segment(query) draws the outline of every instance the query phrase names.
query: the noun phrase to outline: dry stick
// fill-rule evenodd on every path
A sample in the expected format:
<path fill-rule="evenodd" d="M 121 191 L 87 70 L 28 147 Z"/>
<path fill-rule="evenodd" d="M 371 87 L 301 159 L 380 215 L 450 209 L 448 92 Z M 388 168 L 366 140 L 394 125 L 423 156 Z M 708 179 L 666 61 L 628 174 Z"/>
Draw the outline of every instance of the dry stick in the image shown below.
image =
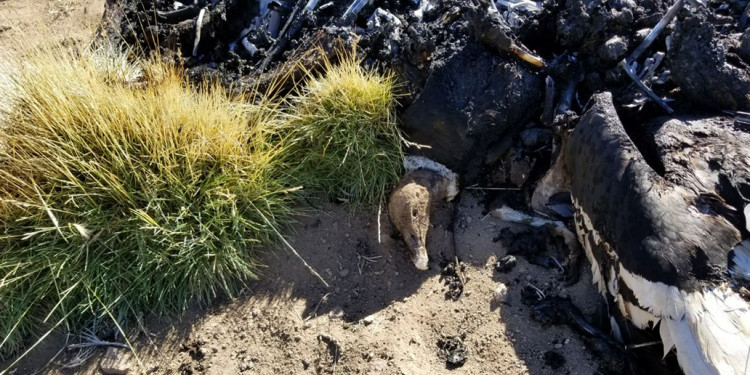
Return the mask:
<path fill-rule="evenodd" d="M 632 68 L 632 65 L 629 65 L 626 60 L 622 60 L 619 64 L 621 67 L 636 85 L 669 114 L 673 114 L 674 110 L 665 103 L 664 100 L 657 95 L 636 76 Z"/>
<path fill-rule="evenodd" d="M 460 282 L 464 287 L 466 284 L 465 277 L 463 276 L 463 272 L 461 271 L 460 264 L 459 260 L 457 256 L 454 256 L 455 269 L 457 277 L 458 277 Z"/>
<path fill-rule="evenodd" d="M 381 221 L 382 207 L 382 203 L 383 202 L 379 203 L 377 218 L 377 235 L 379 245 L 381 242 L 382 244 L 381 237 Z"/>
<path fill-rule="evenodd" d="M 661 19 L 644 40 L 633 52 L 630 56 L 620 62 L 619 65 L 634 82 L 643 91 L 666 111 L 670 114 L 675 112 L 659 97 L 637 77 L 633 69 L 633 64 L 640 56 L 656 39 L 663 30 L 672 20 L 682 8 L 684 5 L 684 0 L 677 0 L 668 10 L 664 17 Z"/>
<path fill-rule="evenodd" d="M 327 293 L 323 296 L 309 316 L 305 318 L 304 319 L 303 321 L 305 322 L 312 318 L 317 312 L 322 303 L 325 301 L 330 294 L 330 293 L 331 292 Z"/>
<path fill-rule="evenodd" d="M 283 237 L 275 228 L 272 229 L 276 232 L 279 236 L 284 244 L 292 251 L 294 255 L 298 257 L 305 267 L 316 277 L 324 284 L 326 288 L 330 287 L 328 283 L 323 279 L 321 275 L 314 270 L 285 239 Z"/>
<path fill-rule="evenodd" d="M 275 58 L 286 46 L 286 45 L 302 26 L 302 20 L 299 14 L 304 13 L 310 14 L 313 10 L 308 10 L 308 8 L 304 2 L 298 2 L 296 6 L 293 9 L 284 26 L 281 30 L 265 58 L 259 66 L 258 71 L 262 73 L 274 57 Z"/>
<path fill-rule="evenodd" d="M 649 346 L 657 345 L 662 343 L 662 341 L 651 341 L 653 342 L 649 342 L 638 344 L 627 345 L 626 348 L 627 349 L 634 349 Z"/>
<path fill-rule="evenodd" d="M 201 36 L 201 32 L 203 21 L 204 16 L 206 11 L 206 8 L 202 8 L 198 16 L 196 26 L 196 35 L 193 48 L 192 55 L 195 56 L 197 55 L 198 47 L 200 42 Z"/>
<path fill-rule="evenodd" d="M 308 270 L 324 284 L 326 288 L 330 287 L 328 283 L 323 279 L 321 275 L 316 272 L 286 240 L 276 228 L 275 226 L 271 224 L 269 220 L 262 213 L 260 215 L 266 223 L 279 238 L 280 238 L 284 245 L 288 247 L 292 252 L 303 264 Z M 259 214 L 261 212 L 258 210 Z"/>
<path fill-rule="evenodd" d="M 684 0 L 677 0 L 668 10 L 664 17 L 663 17 L 646 37 L 643 42 L 639 45 L 627 59 L 628 65 L 639 58 L 642 53 L 655 41 L 658 36 L 677 14 L 684 4 Z"/>

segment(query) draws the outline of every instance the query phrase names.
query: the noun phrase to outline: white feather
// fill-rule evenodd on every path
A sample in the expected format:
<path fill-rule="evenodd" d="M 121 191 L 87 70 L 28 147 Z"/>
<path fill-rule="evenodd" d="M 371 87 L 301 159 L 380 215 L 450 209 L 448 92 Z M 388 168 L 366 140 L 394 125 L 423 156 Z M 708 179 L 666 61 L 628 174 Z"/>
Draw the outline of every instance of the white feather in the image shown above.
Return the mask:
<path fill-rule="evenodd" d="M 608 274 L 604 274 L 592 252 L 608 248 L 593 227 L 590 219 L 574 199 L 578 215 L 575 221 L 576 231 L 591 264 L 593 280 L 603 295 L 606 291 L 616 292 L 619 287 L 612 282 L 613 276 L 632 291 L 638 303 L 633 304 L 616 294 L 613 295 L 621 312 L 637 326 L 644 328 L 660 322 L 660 333 L 664 346 L 664 356 L 674 348 L 680 365 L 686 375 L 737 375 L 750 373 L 750 308 L 747 301 L 726 286 L 705 287 L 697 291 L 689 292 L 658 282 L 650 281 L 625 269 L 614 252 L 606 251 L 618 268 L 607 270 Z M 733 274 L 750 279 L 750 240 L 746 240 L 734 249 L 734 264 L 730 270 Z M 589 243 L 593 239 L 597 245 Z"/>
<path fill-rule="evenodd" d="M 646 280 L 620 267 L 621 277 L 633 291 L 640 304 L 648 309 L 656 317 L 661 319 L 660 331 L 666 352 L 674 346 L 681 367 L 686 375 L 710 374 L 737 375 L 747 373 L 750 350 L 750 310 L 747 303 L 729 288 L 707 287 L 695 292 L 680 291 L 676 287 Z"/>
<path fill-rule="evenodd" d="M 446 200 L 450 201 L 457 196 L 459 192 L 458 179 L 457 174 L 445 166 L 426 157 L 409 155 L 404 158 L 404 168 L 408 171 L 412 171 L 420 169 L 425 169 L 437 173 L 441 176 L 445 177 L 449 181 Z"/>

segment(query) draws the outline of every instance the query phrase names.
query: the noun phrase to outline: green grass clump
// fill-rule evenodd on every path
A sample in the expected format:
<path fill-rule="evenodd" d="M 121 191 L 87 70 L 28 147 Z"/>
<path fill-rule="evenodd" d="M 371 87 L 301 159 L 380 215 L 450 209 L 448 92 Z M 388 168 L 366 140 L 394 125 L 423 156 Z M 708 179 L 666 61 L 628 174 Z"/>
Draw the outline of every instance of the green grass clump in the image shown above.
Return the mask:
<path fill-rule="evenodd" d="M 256 277 L 259 247 L 274 240 L 290 208 L 290 195 L 279 164 L 285 145 L 269 143 L 275 107 L 268 105 L 247 105 L 246 98 L 229 96 L 221 87 L 191 87 L 175 67 L 162 63 L 135 63 L 111 49 L 73 53 L 55 49 L 32 53 L 12 74 L 1 74 L 14 93 L 0 129 L 0 355 L 13 353 L 30 343 L 26 340 L 60 323 L 73 332 L 89 319 L 128 316 L 138 312 L 168 313 L 182 310 L 188 301 L 196 297 L 204 300 L 220 293 L 232 293 L 243 281 Z"/>
<path fill-rule="evenodd" d="M 323 75 L 309 74 L 305 83 L 291 99 L 293 108 L 286 124 L 286 129 L 293 140 L 290 151 L 297 166 L 295 173 L 301 186 L 323 191 L 331 199 L 341 199 L 354 204 L 377 204 L 384 199 L 385 191 L 395 183 L 401 175 L 403 160 L 401 149 L 402 138 L 395 118 L 394 78 L 390 75 L 382 75 L 362 68 L 359 61 L 351 53 L 343 55 L 340 63 L 334 65 L 326 60 Z"/>
<path fill-rule="evenodd" d="M 5 93 L 0 99 L 0 359 L 29 346 L 32 339 L 60 325 L 74 333 L 93 320 L 121 321 L 141 312 L 159 314 L 180 312 L 191 299 L 207 300 L 219 294 L 232 293 L 247 280 L 257 277 L 259 249 L 278 240 L 297 196 L 294 187 L 300 185 L 355 204 L 380 203 L 387 189 L 397 181 L 402 170 L 401 136 L 394 117 L 393 78 L 365 70 L 352 55 L 345 55 L 337 66 L 326 62 L 323 75 L 311 75 L 282 106 L 252 97 L 235 96 L 218 86 L 193 87 L 174 66 L 160 62 L 136 62 L 112 47 L 72 52 L 59 48 L 28 53 L 23 63 L 0 64 L 0 87 Z"/>

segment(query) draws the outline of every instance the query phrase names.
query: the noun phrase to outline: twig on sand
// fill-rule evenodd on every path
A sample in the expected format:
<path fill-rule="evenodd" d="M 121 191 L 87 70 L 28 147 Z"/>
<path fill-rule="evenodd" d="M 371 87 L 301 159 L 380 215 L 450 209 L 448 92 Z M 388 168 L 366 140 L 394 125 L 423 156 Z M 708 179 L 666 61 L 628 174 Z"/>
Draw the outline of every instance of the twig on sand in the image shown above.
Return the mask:
<path fill-rule="evenodd" d="M 320 274 L 315 271 L 299 254 L 288 242 L 280 233 L 279 235 L 282 241 L 303 264 L 308 270 L 324 284 L 326 288 L 329 288 L 330 286 L 323 278 Z M 275 227 L 273 231 L 276 231 Z"/>
<path fill-rule="evenodd" d="M 376 259 L 382 258 L 382 256 L 376 256 L 370 257 L 364 256 L 358 253 L 357 254 L 357 263 L 359 274 L 362 275 L 363 270 L 366 263 L 374 263 L 378 260 Z"/>
<path fill-rule="evenodd" d="M 377 220 L 377 233 L 378 243 L 380 244 L 382 243 L 381 238 L 381 224 L 382 206 L 382 202 L 380 202 L 378 207 Z"/>
<path fill-rule="evenodd" d="M 466 284 L 466 280 L 465 276 L 464 276 L 460 266 L 460 262 L 457 256 L 454 256 L 455 271 L 458 278 L 461 283 L 461 285 L 465 286 Z"/>
<path fill-rule="evenodd" d="M 305 322 L 306 322 L 310 319 L 316 315 L 318 310 L 321 305 L 327 298 L 330 294 L 330 292 L 328 293 L 326 293 L 316 305 L 314 309 L 307 317 L 302 320 Z"/>
<path fill-rule="evenodd" d="M 260 210 L 257 211 L 266 223 L 278 237 L 286 247 L 288 247 L 292 252 L 314 276 L 320 280 L 324 284 L 326 288 L 329 288 L 330 286 L 320 274 L 311 267 L 291 245 L 268 219 L 262 214 Z"/>

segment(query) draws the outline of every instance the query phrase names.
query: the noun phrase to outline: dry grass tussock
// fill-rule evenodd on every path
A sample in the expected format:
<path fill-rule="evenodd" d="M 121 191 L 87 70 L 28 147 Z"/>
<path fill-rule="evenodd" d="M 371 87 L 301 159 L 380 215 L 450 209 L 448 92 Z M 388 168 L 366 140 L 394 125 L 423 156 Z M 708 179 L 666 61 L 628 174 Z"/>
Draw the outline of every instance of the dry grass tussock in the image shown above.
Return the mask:
<path fill-rule="evenodd" d="M 299 184 L 325 192 L 329 198 L 357 204 L 378 204 L 384 200 L 385 188 L 394 185 L 401 175 L 403 160 L 401 145 L 403 137 L 396 123 L 394 93 L 397 89 L 392 75 L 383 75 L 364 69 L 351 51 L 343 54 L 340 64 L 333 65 L 326 59 L 324 66 L 325 74 L 317 75 L 311 73 L 290 100 L 293 110 L 286 112 L 285 129 L 296 153 L 295 159 L 291 164 L 297 166 L 294 174 Z"/>
<path fill-rule="evenodd" d="M 178 312 L 193 298 L 205 299 L 234 291 L 243 281 L 256 276 L 258 247 L 273 241 L 290 208 L 291 196 L 278 161 L 287 148 L 276 136 L 274 144 L 269 143 L 269 130 L 277 109 L 271 105 L 249 105 L 247 98 L 230 96 L 219 86 L 192 88 L 175 67 L 162 63 L 130 61 L 127 54 L 110 47 L 72 52 L 61 49 L 46 49 L 27 57 L 14 72 L 0 74 L 15 95 L 5 106 L 5 120 L 0 133 L 0 344 L 0 353 L 13 353 L 27 344 L 24 340 L 61 323 L 73 331 L 97 318 L 126 316 L 145 311 L 160 313 Z"/>
<path fill-rule="evenodd" d="M 58 326 L 75 333 L 86 327 L 113 327 L 141 313 L 179 313 L 194 299 L 205 301 L 219 294 L 231 294 L 258 274 L 260 250 L 277 241 L 298 197 L 297 186 L 325 192 L 332 199 L 340 198 L 355 203 L 377 203 L 397 179 L 402 168 L 401 137 L 394 119 L 393 78 L 365 71 L 350 53 L 338 65 L 327 64 L 324 75 L 311 74 L 292 96 L 273 102 L 235 95 L 219 86 L 191 86 L 177 67 L 161 62 L 132 60 L 129 54 L 111 46 L 73 51 L 57 48 L 37 50 L 12 66 L 0 64 L 0 88 L 12 94 L 0 98 L 0 357 L 13 355 L 33 344 L 40 335 Z"/>

